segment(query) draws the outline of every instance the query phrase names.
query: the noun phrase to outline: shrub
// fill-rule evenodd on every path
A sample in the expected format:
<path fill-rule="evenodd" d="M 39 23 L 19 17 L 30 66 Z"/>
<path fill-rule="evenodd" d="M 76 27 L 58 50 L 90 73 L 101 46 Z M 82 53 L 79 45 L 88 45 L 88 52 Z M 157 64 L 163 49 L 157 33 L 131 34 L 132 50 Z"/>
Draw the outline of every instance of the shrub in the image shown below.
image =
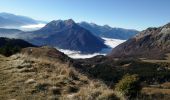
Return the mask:
<path fill-rule="evenodd" d="M 140 89 L 139 82 L 138 74 L 137 76 L 136 74 L 132 75 L 126 74 L 116 85 L 115 90 L 119 92 L 125 96 L 127 96 L 129 98 L 135 97 L 138 93 Z"/>
<path fill-rule="evenodd" d="M 8 57 L 8 56 L 12 56 L 11 55 L 16 53 L 20 51 L 22 49 L 18 46 L 13 46 L 6 44 L 8 45 L 6 45 L 2 47 L 0 47 L 0 54 L 1 54 Z"/>

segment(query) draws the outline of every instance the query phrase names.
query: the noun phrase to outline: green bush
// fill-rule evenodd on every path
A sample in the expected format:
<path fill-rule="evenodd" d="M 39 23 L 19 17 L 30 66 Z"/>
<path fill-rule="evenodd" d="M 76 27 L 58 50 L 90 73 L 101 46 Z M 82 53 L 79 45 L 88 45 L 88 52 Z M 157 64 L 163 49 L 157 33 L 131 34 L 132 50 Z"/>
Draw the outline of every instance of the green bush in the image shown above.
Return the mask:
<path fill-rule="evenodd" d="M 125 96 L 127 96 L 129 98 L 135 97 L 138 93 L 140 89 L 139 80 L 138 75 L 135 74 L 133 75 L 126 74 L 116 85 L 115 88 L 115 90 L 119 92 Z"/>

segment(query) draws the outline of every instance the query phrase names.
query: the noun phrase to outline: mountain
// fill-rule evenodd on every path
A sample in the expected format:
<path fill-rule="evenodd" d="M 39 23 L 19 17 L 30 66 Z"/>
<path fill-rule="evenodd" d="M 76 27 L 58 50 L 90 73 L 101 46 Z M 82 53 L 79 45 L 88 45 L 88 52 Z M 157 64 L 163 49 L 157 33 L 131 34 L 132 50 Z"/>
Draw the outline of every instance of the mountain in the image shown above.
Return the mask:
<path fill-rule="evenodd" d="M 18 29 L 12 29 L 0 28 L 0 34 L 13 34 L 22 32 L 24 32 Z"/>
<path fill-rule="evenodd" d="M 35 47 L 35 46 L 23 40 L 19 39 L 15 39 L 3 38 L 1 36 L 0 41 L 0 54 L 2 54 L 6 56 L 9 56 L 20 51 L 22 48 L 31 47 Z"/>
<path fill-rule="evenodd" d="M 12 29 L 0 28 L 0 37 L 14 38 L 17 38 L 18 34 L 22 33 L 23 31 L 16 29 Z"/>
<path fill-rule="evenodd" d="M 80 26 L 88 30 L 94 34 L 101 37 L 112 38 L 117 39 L 121 39 L 126 40 L 132 37 L 139 32 L 136 30 L 129 29 L 117 28 L 113 28 L 107 25 L 102 26 L 92 23 L 82 22 L 78 24 L 80 25 Z"/>
<path fill-rule="evenodd" d="M 0 13 L 0 27 L 14 27 L 26 25 L 34 24 L 38 24 L 38 21 L 35 20 L 31 18 L 23 16 L 11 14 L 9 13 Z"/>
<path fill-rule="evenodd" d="M 132 38 L 121 44 L 115 48 L 114 48 L 112 52 L 109 56 L 116 57 L 139 57 L 143 58 L 158 59 L 163 59 L 167 53 L 170 53 L 170 23 L 168 24 L 158 28 L 149 28 L 141 32 Z"/>
<path fill-rule="evenodd" d="M 94 35 L 89 31 L 83 28 L 77 24 L 71 19 L 67 20 L 61 20 L 53 21 L 49 23 L 44 27 L 39 30 L 31 32 L 22 33 L 23 35 L 19 37 L 22 38 L 23 38 L 32 43 L 36 45 L 47 45 L 60 48 L 63 49 L 67 49 L 71 50 L 80 51 L 83 53 L 92 53 L 97 52 L 103 49 L 108 47 L 104 44 L 104 40 Z"/>

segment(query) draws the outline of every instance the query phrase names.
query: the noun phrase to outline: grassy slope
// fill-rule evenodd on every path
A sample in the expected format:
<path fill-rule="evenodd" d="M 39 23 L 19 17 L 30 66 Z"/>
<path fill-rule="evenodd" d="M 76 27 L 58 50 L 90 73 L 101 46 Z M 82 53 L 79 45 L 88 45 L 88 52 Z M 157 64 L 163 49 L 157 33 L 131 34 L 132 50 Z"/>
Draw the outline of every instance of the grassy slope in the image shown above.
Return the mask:
<path fill-rule="evenodd" d="M 104 83 L 103 83 L 97 80 L 91 80 L 76 71 L 72 67 L 68 67 L 68 63 L 53 62 L 43 59 L 37 59 L 19 54 L 11 57 L 6 57 L 0 56 L 0 99 L 3 100 L 9 99 L 24 100 L 38 100 L 57 99 L 66 100 L 64 99 L 74 100 L 79 99 L 77 100 L 83 99 L 87 100 L 87 99 L 91 100 L 98 99 L 105 99 L 107 100 L 108 98 L 117 99 L 114 94 L 112 89 L 111 91 Z"/>

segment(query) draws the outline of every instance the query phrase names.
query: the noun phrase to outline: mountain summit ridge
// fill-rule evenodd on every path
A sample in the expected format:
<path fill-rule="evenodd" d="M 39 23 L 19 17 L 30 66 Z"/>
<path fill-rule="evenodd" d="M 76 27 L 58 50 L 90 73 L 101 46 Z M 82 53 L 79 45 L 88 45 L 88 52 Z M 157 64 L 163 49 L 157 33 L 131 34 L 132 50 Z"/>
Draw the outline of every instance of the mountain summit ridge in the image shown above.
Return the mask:
<path fill-rule="evenodd" d="M 116 28 L 112 28 L 111 26 L 107 25 L 103 25 L 103 26 L 95 24 L 95 23 L 82 22 L 77 24 L 81 25 L 80 26 L 88 30 L 92 33 L 96 35 L 97 36 L 109 38 L 120 39 L 126 40 L 132 37 L 138 33 L 139 31 L 132 29 Z"/>
<path fill-rule="evenodd" d="M 137 57 L 141 58 L 158 59 L 164 59 L 167 53 L 170 53 L 170 24 L 167 24 L 161 27 L 155 28 L 149 28 L 141 32 L 132 38 L 121 44 L 115 48 L 114 48 L 112 52 L 109 56 L 116 57 Z"/>

